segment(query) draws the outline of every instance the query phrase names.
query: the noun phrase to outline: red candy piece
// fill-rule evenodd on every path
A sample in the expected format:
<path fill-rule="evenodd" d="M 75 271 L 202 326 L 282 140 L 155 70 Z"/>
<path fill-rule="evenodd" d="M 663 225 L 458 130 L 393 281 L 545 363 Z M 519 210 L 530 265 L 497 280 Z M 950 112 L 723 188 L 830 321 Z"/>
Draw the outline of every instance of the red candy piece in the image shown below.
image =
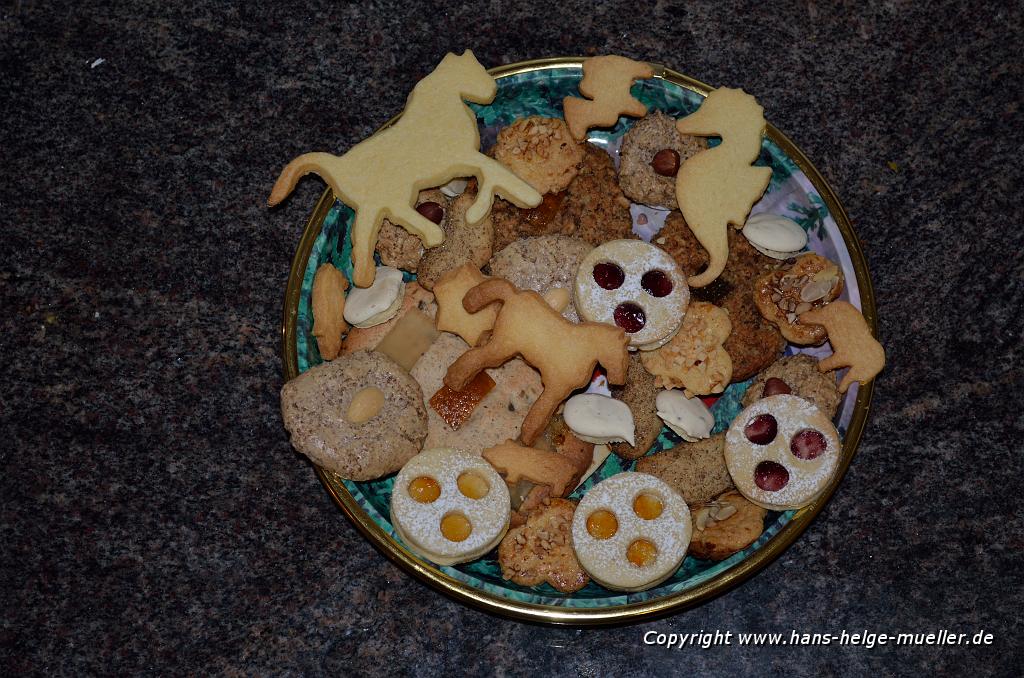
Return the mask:
<path fill-rule="evenodd" d="M 651 295 L 658 298 L 667 296 L 672 292 L 673 286 L 672 282 L 669 276 L 662 271 L 658 270 L 652 270 L 646 272 L 641 279 L 641 287 Z"/>
<path fill-rule="evenodd" d="M 793 455 L 800 459 L 805 460 L 815 459 L 827 450 L 828 446 L 827 440 L 821 432 L 813 429 L 805 429 L 795 434 L 791 441 L 790 448 Z"/>
<path fill-rule="evenodd" d="M 642 308 L 635 304 L 629 302 L 625 302 L 617 306 L 614 312 L 614 320 L 616 325 L 620 327 L 628 333 L 632 333 L 639 332 L 645 326 L 646 320 L 645 314 Z"/>
<path fill-rule="evenodd" d="M 789 481 L 789 472 L 785 467 L 773 461 L 766 460 L 759 463 L 755 469 L 754 474 L 754 483 L 762 490 L 768 492 L 773 492 L 778 491 L 785 487 Z"/>
<path fill-rule="evenodd" d="M 755 417 L 748 422 L 744 428 L 744 432 L 748 440 L 753 443 L 759 445 L 766 445 L 772 442 L 776 437 L 778 430 L 777 420 L 771 414 L 762 414 Z"/>
<path fill-rule="evenodd" d="M 593 271 L 593 276 L 596 283 L 605 290 L 613 290 L 618 288 L 624 283 L 624 272 L 619 266 L 613 263 L 606 262 L 595 265 Z"/>

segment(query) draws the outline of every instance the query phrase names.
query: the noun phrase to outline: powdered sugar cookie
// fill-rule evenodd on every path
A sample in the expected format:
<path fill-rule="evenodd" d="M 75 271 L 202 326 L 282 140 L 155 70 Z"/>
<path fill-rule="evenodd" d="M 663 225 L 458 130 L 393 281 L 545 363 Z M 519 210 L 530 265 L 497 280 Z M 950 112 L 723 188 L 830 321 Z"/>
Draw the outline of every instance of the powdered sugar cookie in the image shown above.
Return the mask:
<path fill-rule="evenodd" d="M 837 431 L 827 416 L 810 402 L 793 395 L 776 395 L 763 398 L 741 412 L 733 421 L 726 435 L 725 458 L 729 472 L 737 489 L 752 502 L 770 510 L 785 510 L 801 508 L 815 500 L 822 492 L 834 474 L 840 460 L 841 446 Z"/>

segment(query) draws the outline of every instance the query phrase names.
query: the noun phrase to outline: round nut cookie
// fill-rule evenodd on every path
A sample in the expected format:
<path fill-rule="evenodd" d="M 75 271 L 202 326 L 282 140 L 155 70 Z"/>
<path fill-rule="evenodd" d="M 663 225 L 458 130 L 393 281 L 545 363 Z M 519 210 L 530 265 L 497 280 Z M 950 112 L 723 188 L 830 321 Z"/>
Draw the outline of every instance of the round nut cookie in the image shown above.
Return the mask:
<path fill-rule="evenodd" d="M 830 418 L 835 416 L 842 397 L 837 386 L 834 373 L 822 373 L 818 368 L 817 360 L 811 356 L 803 354 L 797 354 L 779 359 L 758 375 L 748 388 L 741 401 L 744 408 L 751 405 L 766 394 L 767 381 L 774 379 L 783 382 L 790 391 L 785 390 L 777 381 L 772 383 L 766 395 L 774 395 L 788 392 L 812 402 Z"/>
<path fill-rule="evenodd" d="M 378 236 L 376 248 L 383 264 L 415 273 L 424 251 L 420 238 L 385 218 L 382 222 Z M 441 190 L 435 188 L 423 190 L 419 193 L 416 203 L 417 211 L 422 210 L 426 218 L 440 217 L 439 225 L 447 231 L 448 221 L 448 198 Z"/>
<path fill-rule="evenodd" d="M 766 319 L 776 324 L 784 337 L 792 343 L 800 345 L 821 345 L 828 337 L 826 327 L 815 323 L 801 321 L 801 316 L 808 311 L 822 307 L 837 298 L 843 289 L 844 277 L 840 267 L 828 259 L 813 252 L 806 252 L 788 261 L 785 267 L 762 274 L 754 282 L 753 300 L 758 310 Z"/>
<path fill-rule="evenodd" d="M 732 382 L 746 381 L 775 361 L 784 350 L 786 342 L 778 328 L 762 316 L 753 300 L 753 283 L 757 277 L 777 267 L 779 262 L 760 253 L 735 229 L 730 228 L 728 233 L 729 257 L 726 267 L 720 276 L 708 286 L 691 290 L 694 300 L 710 302 L 727 310 L 732 324 L 732 330 L 724 345 L 733 363 Z M 708 262 L 708 255 L 693 235 L 681 214 L 677 210 L 669 216 L 664 227 L 655 238 L 655 242 L 672 255 L 687 276 L 695 275 L 704 269 Z"/>
<path fill-rule="evenodd" d="M 361 351 L 337 357 L 334 361 L 313 367 L 285 384 L 281 391 L 281 406 L 285 428 L 290 432 L 292 445 L 316 463 L 346 479 L 359 481 L 372 480 L 397 471 L 420 450 L 427 433 L 427 415 L 420 386 L 402 367 L 382 354 L 370 351 Z M 356 423 L 350 422 L 353 401 L 371 389 L 379 390 L 383 400 L 376 411 L 362 412 Z"/>
<path fill-rule="evenodd" d="M 760 399 L 737 415 L 726 434 L 725 461 L 736 488 L 750 501 L 766 509 L 779 511 L 802 508 L 812 502 L 823 492 L 839 465 L 841 445 L 837 432 L 830 419 L 811 402 L 793 395 L 779 394 Z"/>
<path fill-rule="evenodd" d="M 573 138 L 564 120 L 532 116 L 517 120 L 499 132 L 493 151 L 495 159 L 533 187 L 541 194 L 557 193 L 566 189 L 577 173 L 583 158 L 583 146 Z"/>
<path fill-rule="evenodd" d="M 676 198 L 676 173 L 683 162 L 707 148 L 705 139 L 678 133 L 674 118 L 656 110 L 639 121 L 624 135 L 620 151 L 619 184 L 626 196 L 636 202 L 671 209 L 678 208 Z M 655 156 L 663 151 L 671 151 L 676 154 L 671 163 L 666 163 L 664 152 L 655 162 Z"/>
<path fill-rule="evenodd" d="M 477 197 L 474 181 L 470 187 L 452 201 L 446 210 L 446 217 L 444 225 L 445 239 L 439 246 L 425 250 L 419 262 L 417 280 L 425 289 L 432 290 L 436 281 L 445 273 L 470 262 L 478 269 L 485 265 L 491 256 L 494 238 L 494 229 L 489 216 L 477 223 L 471 225 L 466 222 L 466 213 Z"/>
<path fill-rule="evenodd" d="M 569 295 L 568 304 L 562 311 L 563 316 L 573 322 L 579 322 L 579 317 L 571 299 L 574 277 L 580 261 L 593 249 L 591 245 L 580 239 L 562 235 L 549 235 L 519 239 L 509 244 L 491 258 L 489 268 L 492 276 L 505 279 L 521 290 L 529 289 L 544 295 L 549 293 L 554 288 L 563 288 Z"/>
<path fill-rule="evenodd" d="M 692 513 L 694 525 L 689 551 L 694 557 L 716 561 L 723 560 L 752 544 L 763 532 L 767 510 L 750 502 L 733 489 L 717 497 L 713 500 L 695 508 Z"/>

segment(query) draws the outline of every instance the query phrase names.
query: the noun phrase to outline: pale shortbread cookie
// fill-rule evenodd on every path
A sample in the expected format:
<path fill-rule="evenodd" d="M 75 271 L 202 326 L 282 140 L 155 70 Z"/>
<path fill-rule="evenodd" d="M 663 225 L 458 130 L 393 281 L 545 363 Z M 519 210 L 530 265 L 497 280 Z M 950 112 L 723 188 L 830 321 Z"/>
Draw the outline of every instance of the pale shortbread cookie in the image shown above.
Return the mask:
<path fill-rule="evenodd" d="M 532 116 L 517 120 L 500 131 L 493 151 L 495 159 L 510 169 L 534 188 L 541 194 L 556 193 L 565 189 L 576 175 L 583 158 L 583 147 L 572 137 L 564 120 Z"/>
<path fill-rule="evenodd" d="M 368 288 L 374 281 L 374 253 L 380 226 L 385 217 L 420 237 L 426 247 L 438 246 L 445 236 L 442 228 L 413 209 L 419 190 L 445 184 L 453 178 L 475 176 L 480 186 L 476 203 L 466 212 L 467 222 L 476 224 L 488 214 L 495 193 L 524 208 L 539 205 L 542 195 L 508 169 L 480 152 L 480 139 L 475 114 L 463 100 L 481 104 L 491 103 L 497 92 L 496 80 L 483 68 L 469 49 L 460 56 L 448 53 L 435 70 L 414 86 L 401 117 L 392 125 L 361 142 L 340 157 L 325 153 L 307 153 L 293 160 L 282 171 L 267 202 L 273 207 L 291 193 L 299 178 L 310 172 L 319 173 L 340 200 L 357 212 L 351 229 L 354 285 Z"/>
<path fill-rule="evenodd" d="M 825 327 L 834 353 L 819 362 L 819 369 L 824 372 L 844 367 L 850 368 L 839 384 L 839 391 L 844 394 L 854 381 L 864 384 L 871 380 L 885 367 L 885 350 L 873 336 L 862 313 L 848 302 L 842 301 L 834 301 L 826 306 L 805 313 L 804 317 L 811 322 L 818 323 Z"/>
<path fill-rule="evenodd" d="M 695 302 L 690 305 L 679 331 L 670 341 L 660 348 L 642 353 L 641 359 L 645 368 L 654 375 L 658 386 L 668 388 L 682 388 L 687 396 L 721 393 L 730 382 L 732 371 L 731 358 L 722 346 L 731 331 L 731 324 L 727 311 L 706 302 Z"/>
<path fill-rule="evenodd" d="M 573 521 L 572 532 L 574 548 L 581 565 L 595 581 L 612 590 L 638 591 L 650 588 L 665 580 L 677 570 L 686 554 L 692 532 L 690 512 L 684 499 L 663 481 L 644 473 L 624 472 L 602 481 L 590 489 L 578 505 Z M 598 510 L 612 513 L 616 524 L 614 533 L 606 538 L 595 537 L 588 525 L 588 520 Z M 652 544 L 655 550 L 652 559 L 641 567 L 635 564 L 628 557 L 630 546 L 639 540 Z M 650 495 L 660 506 L 660 513 L 652 519 L 642 518 L 633 507 L 639 495 Z"/>
<path fill-rule="evenodd" d="M 463 304 L 463 299 L 469 290 L 488 279 L 470 262 L 442 275 L 435 284 L 434 291 L 438 307 L 436 318 L 436 326 L 438 330 L 456 333 L 471 346 L 477 345 L 482 335 L 493 328 L 498 312 L 498 304 L 491 304 L 473 313 L 468 312 Z"/>
<path fill-rule="evenodd" d="M 439 565 L 450 565 L 477 559 L 495 547 L 506 533 L 510 515 L 510 500 L 506 485 L 490 465 L 476 454 L 444 448 L 425 450 L 411 459 L 396 476 L 390 503 L 392 523 L 403 542 L 415 553 Z M 442 532 L 442 520 L 453 514 L 465 518 L 471 528 L 467 537 L 457 540 L 451 539 Z M 418 501 L 410 490 L 410 485 L 419 479 L 429 479 L 435 483 L 440 494 L 430 501 Z M 462 474 L 474 474 L 477 487 L 486 492 L 481 498 L 467 496 L 458 482 Z"/>
<path fill-rule="evenodd" d="M 586 99 L 567 97 L 563 100 L 564 115 L 573 136 L 583 141 L 590 127 L 613 127 L 621 115 L 640 117 L 647 113 L 647 106 L 632 96 L 630 90 L 634 80 L 654 77 L 654 72 L 650 64 L 615 55 L 606 55 L 585 59 L 582 64 L 583 76 L 578 89 Z"/>
<path fill-rule="evenodd" d="M 771 178 L 772 170 L 766 167 L 751 167 L 759 155 L 766 124 L 762 108 L 753 97 L 738 89 L 720 88 L 710 92 L 698 111 L 676 122 L 679 133 L 700 136 L 721 136 L 722 143 L 691 158 L 680 167 L 676 179 L 676 199 L 686 222 L 709 255 L 710 260 L 706 269 L 688 280 L 691 287 L 703 287 L 715 280 L 725 267 L 728 256 L 727 230 L 730 224 L 742 227 L 752 206 L 763 194 Z"/>
<path fill-rule="evenodd" d="M 736 488 L 750 501 L 767 509 L 780 511 L 800 508 L 814 501 L 829 483 L 838 467 L 842 450 L 837 431 L 828 417 L 810 402 L 794 395 L 775 395 L 759 400 L 738 414 L 726 434 L 725 460 Z"/>

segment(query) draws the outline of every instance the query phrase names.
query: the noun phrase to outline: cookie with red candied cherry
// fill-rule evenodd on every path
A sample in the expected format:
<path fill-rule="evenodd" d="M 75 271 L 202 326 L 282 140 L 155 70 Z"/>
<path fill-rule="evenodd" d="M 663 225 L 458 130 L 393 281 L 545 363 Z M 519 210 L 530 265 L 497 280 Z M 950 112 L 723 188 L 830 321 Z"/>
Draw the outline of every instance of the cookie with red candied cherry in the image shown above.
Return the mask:
<path fill-rule="evenodd" d="M 839 466 L 841 445 L 837 431 L 826 414 L 809 401 L 793 395 L 780 394 L 762 398 L 742 411 L 733 421 L 727 433 L 724 456 L 728 470 L 738 491 L 752 502 L 766 509 L 781 511 L 804 507 L 819 497 L 831 480 Z"/>

